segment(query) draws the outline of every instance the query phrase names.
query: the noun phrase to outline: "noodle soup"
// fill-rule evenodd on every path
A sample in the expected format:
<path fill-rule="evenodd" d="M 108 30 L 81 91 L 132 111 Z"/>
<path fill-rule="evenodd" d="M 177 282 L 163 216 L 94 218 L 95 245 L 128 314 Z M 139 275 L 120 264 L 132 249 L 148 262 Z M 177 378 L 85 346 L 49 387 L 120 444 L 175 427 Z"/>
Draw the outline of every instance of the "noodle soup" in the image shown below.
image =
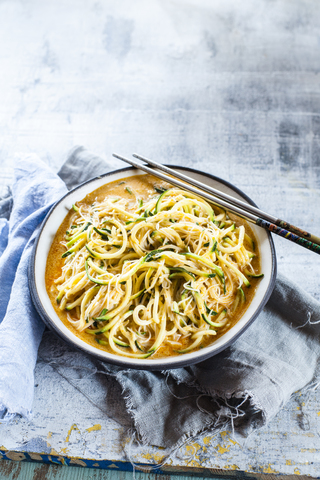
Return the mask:
<path fill-rule="evenodd" d="M 96 190 L 75 204 L 64 220 L 55 237 L 48 256 L 46 271 L 46 288 L 55 310 L 65 325 L 78 337 L 99 349 L 134 359 L 156 358 L 182 354 L 204 348 L 225 333 L 239 320 L 250 303 L 257 284 L 262 276 L 256 242 L 250 227 L 242 220 L 190 193 L 173 187 L 149 175 L 141 175 L 115 181 Z"/>

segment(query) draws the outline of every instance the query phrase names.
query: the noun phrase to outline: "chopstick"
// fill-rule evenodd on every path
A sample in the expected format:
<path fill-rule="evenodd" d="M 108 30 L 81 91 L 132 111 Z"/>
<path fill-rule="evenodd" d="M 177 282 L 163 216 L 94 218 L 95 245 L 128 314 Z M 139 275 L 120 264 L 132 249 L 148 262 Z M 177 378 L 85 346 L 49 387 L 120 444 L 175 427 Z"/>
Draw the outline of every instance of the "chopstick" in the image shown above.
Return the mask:
<path fill-rule="evenodd" d="M 320 254 L 320 239 L 315 236 L 266 213 L 257 208 L 206 185 L 194 179 L 180 173 L 163 165 L 145 158 L 136 154 L 132 156 L 146 162 L 160 170 L 166 172 L 165 174 L 139 163 L 132 159 L 129 159 L 114 153 L 113 156 L 135 167 L 174 185 L 191 192 L 204 198 L 215 205 L 220 206 L 253 223 L 314 252 Z M 183 182 L 178 180 L 179 177 Z"/>

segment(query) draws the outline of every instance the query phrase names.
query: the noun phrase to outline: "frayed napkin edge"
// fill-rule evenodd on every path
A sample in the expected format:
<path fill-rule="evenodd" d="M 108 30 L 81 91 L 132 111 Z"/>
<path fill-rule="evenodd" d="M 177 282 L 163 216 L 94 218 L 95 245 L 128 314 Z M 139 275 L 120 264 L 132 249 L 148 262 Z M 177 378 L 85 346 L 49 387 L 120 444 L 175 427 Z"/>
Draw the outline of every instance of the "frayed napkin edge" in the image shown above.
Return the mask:
<path fill-rule="evenodd" d="M 29 421 L 31 420 L 32 416 L 32 411 L 30 410 L 26 410 L 26 409 L 22 407 L 16 411 L 12 411 L 8 410 L 6 406 L 4 401 L 0 399 L 0 425 L 2 424 L 6 424 L 10 423 L 16 419 L 22 417 Z"/>
<path fill-rule="evenodd" d="M 160 372 L 165 375 L 167 381 L 170 376 L 177 384 L 184 384 L 190 387 L 196 388 L 199 393 L 199 396 L 204 395 L 211 397 L 212 401 L 218 403 L 220 408 L 217 412 L 218 416 L 215 415 L 217 425 L 220 421 L 220 417 L 225 420 L 221 422 L 225 426 L 230 425 L 234 434 L 234 428 L 233 421 L 242 417 L 236 413 L 236 415 L 232 415 L 232 410 L 238 410 L 248 400 L 252 409 L 252 414 L 260 414 L 260 420 L 252 423 L 253 424 L 248 424 L 249 432 L 241 431 L 242 437 L 247 437 L 253 429 L 261 428 L 269 422 L 273 417 L 268 418 L 261 404 L 254 393 L 249 390 L 239 391 L 222 391 L 203 387 L 205 386 L 200 386 L 196 379 L 191 379 L 189 380 L 180 378 L 174 375 L 174 370 Z M 232 399 L 239 399 L 239 404 L 236 406 L 229 405 L 228 401 Z M 224 407 L 229 410 L 230 414 L 227 413 L 220 410 Z M 205 412 L 208 413 L 214 414 L 210 412 Z"/>

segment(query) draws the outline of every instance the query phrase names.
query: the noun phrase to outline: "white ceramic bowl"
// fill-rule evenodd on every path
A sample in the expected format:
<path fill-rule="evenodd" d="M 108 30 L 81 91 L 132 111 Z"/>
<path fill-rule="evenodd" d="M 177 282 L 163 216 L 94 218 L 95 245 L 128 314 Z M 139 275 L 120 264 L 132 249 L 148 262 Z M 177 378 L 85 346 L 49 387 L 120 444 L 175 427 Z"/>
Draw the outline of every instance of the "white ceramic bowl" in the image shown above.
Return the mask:
<path fill-rule="evenodd" d="M 56 313 L 48 296 L 45 285 L 45 272 L 48 253 L 56 232 L 66 215 L 67 210 L 71 209 L 73 203 L 82 199 L 89 193 L 107 183 L 138 174 L 143 175 L 142 171 L 129 167 L 100 176 L 82 184 L 68 193 L 55 204 L 44 221 L 38 238 L 34 248 L 29 271 L 29 281 L 32 298 L 39 314 L 48 327 L 69 344 L 103 361 L 128 368 L 155 370 L 171 369 L 198 363 L 222 351 L 238 338 L 258 315 L 265 305 L 271 294 L 276 280 L 276 259 L 274 246 L 270 233 L 257 226 L 251 225 L 259 245 L 261 261 L 261 270 L 265 275 L 258 284 L 255 295 L 248 308 L 238 322 L 229 330 L 212 344 L 200 350 L 178 356 L 156 359 L 134 359 L 105 352 L 86 343 L 77 337 L 65 326 Z M 211 175 L 202 173 L 189 168 L 179 167 L 172 167 L 179 171 L 228 194 L 252 204 L 254 203 L 241 191 L 227 182 Z"/>

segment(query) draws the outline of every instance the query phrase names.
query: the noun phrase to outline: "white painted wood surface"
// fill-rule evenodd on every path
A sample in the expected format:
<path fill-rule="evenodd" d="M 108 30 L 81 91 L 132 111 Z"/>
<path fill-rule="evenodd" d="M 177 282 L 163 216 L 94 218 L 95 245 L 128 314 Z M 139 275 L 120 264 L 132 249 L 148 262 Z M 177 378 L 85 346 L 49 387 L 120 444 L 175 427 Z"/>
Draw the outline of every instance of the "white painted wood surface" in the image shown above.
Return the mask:
<path fill-rule="evenodd" d="M 320 3 L 314 0 L 211 1 L 207 0 L 95 1 L 58 0 L 54 2 L 2 0 L 0 6 L 0 136 L 1 188 L 12 180 L 12 167 L 15 152 L 35 152 L 57 170 L 71 147 L 80 143 L 99 155 L 110 158 L 112 151 L 128 155 L 135 151 L 165 163 L 184 165 L 212 173 L 233 183 L 249 195 L 261 208 L 320 236 Z M 0 443 L 9 449 L 26 448 L 53 451 L 78 457 L 124 459 L 124 428 L 107 414 L 115 415 L 115 405 L 105 400 L 107 385 L 98 378 L 78 379 L 90 398 L 74 396 L 74 387 L 40 357 L 36 372 L 36 392 L 33 422 L 21 420 L 8 427 L 0 426 Z M 180 449 L 170 461 L 175 465 L 240 470 L 248 472 L 319 475 L 320 394 L 312 391 L 294 398 L 268 426 L 253 434 L 241 445 L 233 442 L 231 433 L 226 432 L 211 438 L 205 436 Z M 319 300 L 319 256 L 275 237 L 279 271 L 300 283 Z M 150 447 L 133 450 L 133 460 L 157 462 L 163 453 Z M 125 426 L 129 420 L 122 417 L 121 421 Z"/>

